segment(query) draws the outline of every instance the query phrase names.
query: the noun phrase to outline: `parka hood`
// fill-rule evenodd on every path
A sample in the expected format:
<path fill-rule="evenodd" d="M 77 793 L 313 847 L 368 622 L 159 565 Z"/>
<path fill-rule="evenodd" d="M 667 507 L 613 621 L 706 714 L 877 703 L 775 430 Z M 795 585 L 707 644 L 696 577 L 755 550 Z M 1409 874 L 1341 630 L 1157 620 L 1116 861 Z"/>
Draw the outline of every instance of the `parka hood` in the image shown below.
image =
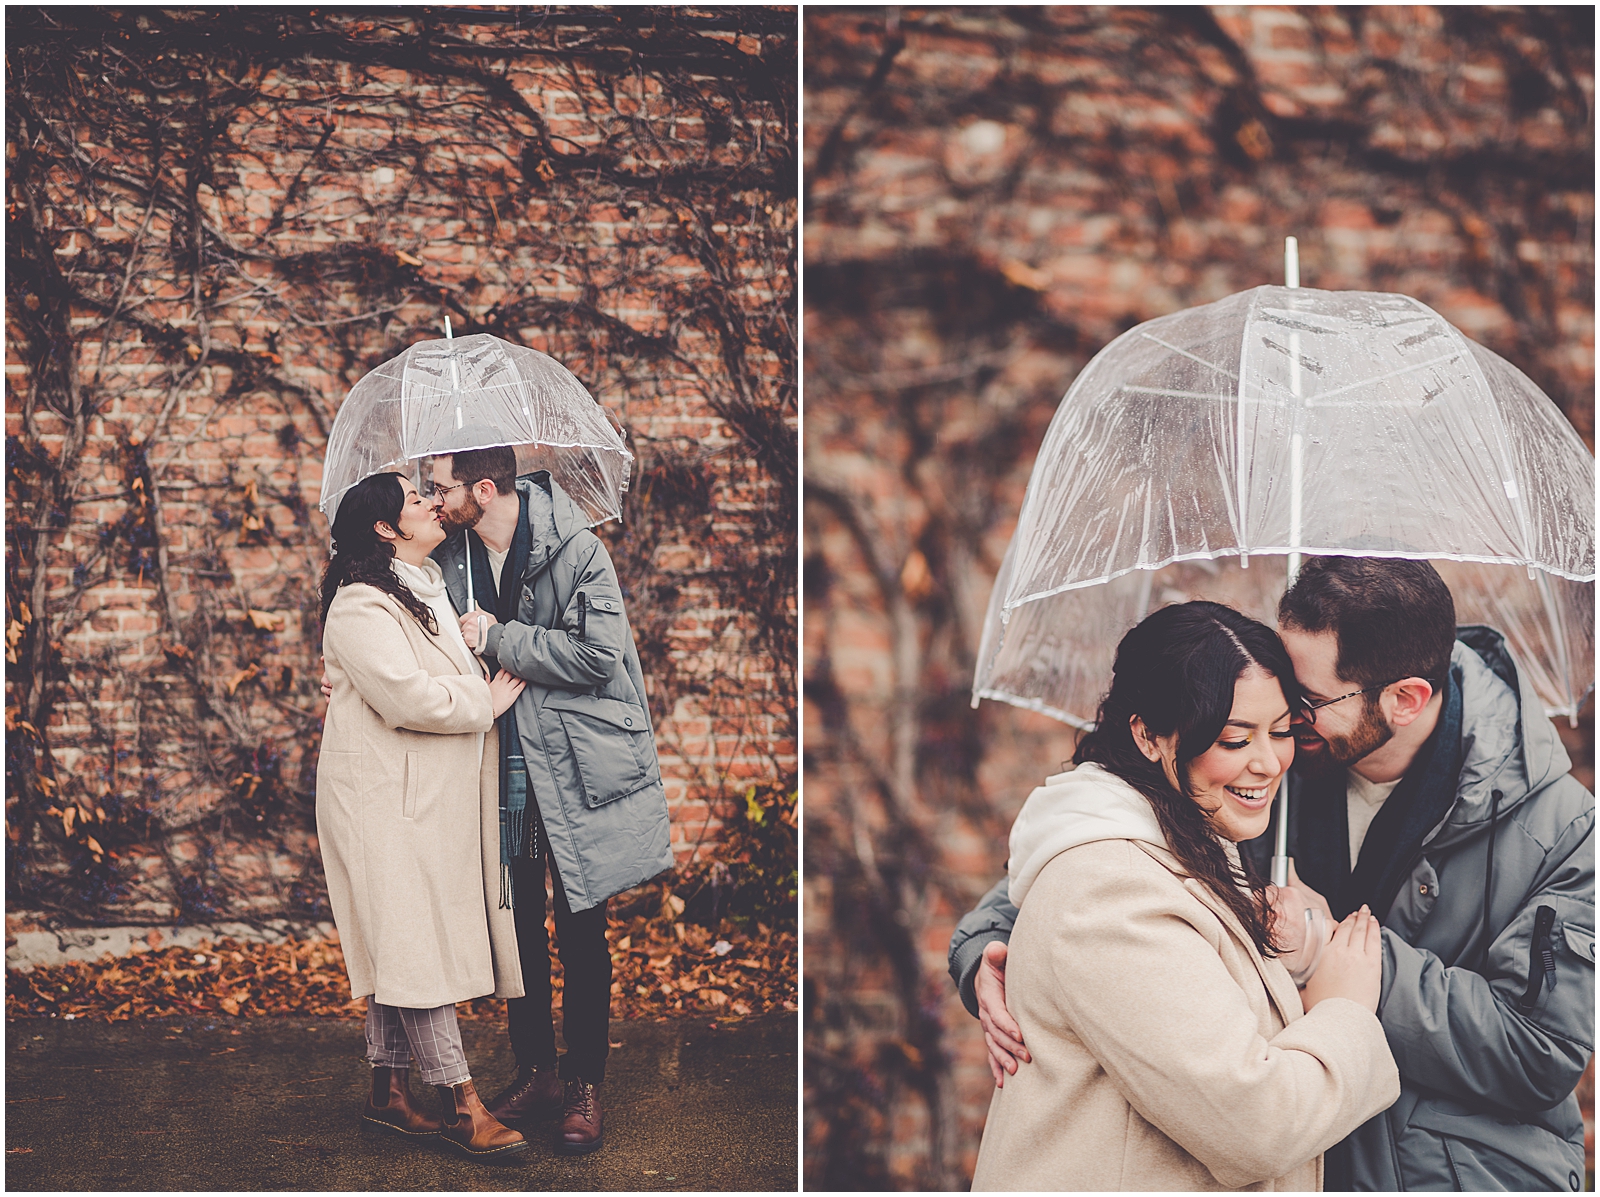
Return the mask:
<path fill-rule="evenodd" d="M 1443 844 L 1489 820 L 1492 805 L 1501 818 L 1527 797 L 1570 771 L 1571 761 L 1532 686 L 1517 668 L 1500 633 L 1482 625 L 1461 626 L 1452 655 L 1452 669 L 1457 672 L 1463 699 L 1461 742 L 1462 764 L 1456 803 L 1432 843 Z M 1495 790 L 1501 794 L 1496 805 Z"/>
<path fill-rule="evenodd" d="M 553 478 L 548 470 L 518 477 L 516 490 L 527 499 L 529 528 L 531 535 L 525 577 L 531 577 L 547 566 L 564 545 L 580 533 L 589 529 L 589 521 L 577 504 Z"/>
<path fill-rule="evenodd" d="M 1031 792 L 1013 824 L 1009 842 L 1008 885 L 1011 901 L 1020 908 L 1035 879 L 1054 856 L 1083 844 L 1116 838 L 1150 843 L 1166 851 L 1168 846 L 1149 801 L 1124 780 L 1089 761 L 1068 772 L 1053 775 Z"/>

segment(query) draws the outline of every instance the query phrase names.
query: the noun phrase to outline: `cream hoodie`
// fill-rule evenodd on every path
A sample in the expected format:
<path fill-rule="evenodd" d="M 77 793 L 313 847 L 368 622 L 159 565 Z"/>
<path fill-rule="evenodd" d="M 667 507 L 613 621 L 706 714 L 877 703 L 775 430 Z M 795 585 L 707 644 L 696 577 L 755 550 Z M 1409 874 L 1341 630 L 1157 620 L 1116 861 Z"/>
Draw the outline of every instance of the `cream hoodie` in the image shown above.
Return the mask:
<path fill-rule="evenodd" d="M 1010 900 L 1020 909 L 1029 889 L 1045 866 L 1058 854 L 1086 843 L 1114 839 L 1144 841 L 1167 851 L 1167 842 L 1148 800 L 1127 782 L 1090 761 L 1069 771 L 1048 777 L 1044 785 L 1033 789 L 1015 820 L 1009 838 L 1008 880 Z"/>

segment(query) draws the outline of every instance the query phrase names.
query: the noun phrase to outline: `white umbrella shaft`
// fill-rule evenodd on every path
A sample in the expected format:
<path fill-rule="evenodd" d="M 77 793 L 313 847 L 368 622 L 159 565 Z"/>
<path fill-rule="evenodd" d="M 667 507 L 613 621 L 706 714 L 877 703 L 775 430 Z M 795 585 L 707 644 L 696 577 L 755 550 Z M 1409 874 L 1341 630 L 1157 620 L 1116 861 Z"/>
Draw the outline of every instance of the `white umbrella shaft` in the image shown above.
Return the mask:
<path fill-rule="evenodd" d="M 1285 773 L 1280 782 L 1278 801 L 1278 817 L 1274 853 L 1271 865 L 1271 882 L 1276 886 L 1288 885 L 1289 858 L 1287 852 L 1287 831 L 1290 777 Z"/>
<path fill-rule="evenodd" d="M 458 367 L 453 352 L 449 355 L 449 364 L 452 382 L 452 387 L 455 394 L 455 427 L 460 430 L 465 424 L 460 392 L 461 388 Z M 453 343 L 453 332 L 450 319 L 447 314 L 444 318 L 445 338 L 447 343 Z M 469 595 L 470 593 L 470 567 L 469 569 Z"/>
<path fill-rule="evenodd" d="M 1303 435 L 1297 428 L 1291 439 L 1290 551 L 1287 555 L 1287 586 L 1292 587 L 1299 571 L 1303 514 Z M 1288 882 L 1289 857 L 1287 853 L 1290 782 L 1286 772 L 1280 781 L 1274 854 L 1271 863 L 1271 880 L 1275 886 L 1285 886 Z M 1298 243 L 1296 237 L 1285 238 L 1285 286 L 1294 289 L 1299 287 Z M 1301 372 L 1299 334 L 1293 331 L 1290 335 L 1290 372 L 1291 388 L 1296 401 L 1301 398 Z"/>
<path fill-rule="evenodd" d="M 467 585 L 467 612 L 474 612 L 478 610 L 475 598 L 470 546 L 471 533 L 469 529 L 463 531 L 466 563 Z M 475 621 L 475 630 L 476 642 L 472 650 L 482 657 L 485 647 L 488 621 L 481 613 Z"/>
<path fill-rule="evenodd" d="M 470 547 L 470 528 L 463 531 L 466 565 L 467 611 L 475 610 L 475 602 Z M 453 388 L 457 393 L 456 412 L 456 428 L 462 427 L 463 416 L 460 398 L 460 384 L 457 364 L 452 353 L 449 361 Z M 453 342 L 453 332 L 450 319 L 447 314 L 444 319 L 446 342 Z M 479 646 L 481 650 L 483 621 L 479 619 L 478 624 Z"/>

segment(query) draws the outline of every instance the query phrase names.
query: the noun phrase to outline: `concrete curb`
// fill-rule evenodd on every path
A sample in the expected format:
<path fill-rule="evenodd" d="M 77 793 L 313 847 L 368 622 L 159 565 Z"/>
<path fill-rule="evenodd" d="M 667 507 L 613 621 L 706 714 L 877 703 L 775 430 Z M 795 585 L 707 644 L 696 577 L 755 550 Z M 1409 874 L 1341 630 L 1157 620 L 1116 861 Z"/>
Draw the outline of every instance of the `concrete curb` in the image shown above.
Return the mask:
<path fill-rule="evenodd" d="M 196 947 L 206 941 L 228 938 L 249 942 L 280 943 L 290 939 L 336 940 L 334 923 L 298 924 L 279 919 L 260 926 L 233 922 L 154 927 L 143 926 L 19 931 L 7 934 L 6 969 L 28 972 L 37 967 L 81 961 L 96 962 L 107 954 L 120 958 L 164 947 Z"/>

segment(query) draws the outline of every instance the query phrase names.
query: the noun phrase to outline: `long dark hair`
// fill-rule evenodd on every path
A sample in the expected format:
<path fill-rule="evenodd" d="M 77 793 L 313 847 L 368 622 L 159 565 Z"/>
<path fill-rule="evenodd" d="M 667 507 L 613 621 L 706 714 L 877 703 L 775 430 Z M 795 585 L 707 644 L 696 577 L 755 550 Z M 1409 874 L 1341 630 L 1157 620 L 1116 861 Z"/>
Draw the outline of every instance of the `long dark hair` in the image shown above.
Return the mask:
<path fill-rule="evenodd" d="M 394 547 L 375 532 L 375 523 L 386 522 L 402 539 L 409 539 L 400 530 L 399 519 L 407 498 L 399 474 L 379 473 L 367 477 L 346 492 L 339 505 L 333 523 L 333 549 L 321 582 L 321 622 L 325 626 L 330 607 L 340 587 L 350 582 L 366 583 L 393 597 L 431 633 L 438 633 L 437 620 L 428 605 L 417 598 L 393 570 Z"/>
<path fill-rule="evenodd" d="M 1110 691 L 1102 700 L 1095 728 L 1077 745 L 1074 762 L 1093 761 L 1129 783 L 1149 800 L 1171 850 L 1184 867 L 1213 891 L 1237 916 L 1263 956 L 1277 954 L 1265 903 L 1265 882 L 1247 867 L 1241 871 L 1232 865 L 1192 793 L 1188 766 L 1217 741 L 1231 713 L 1236 680 L 1253 665 L 1278 680 L 1293 713 L 1303 702 L 1290 660 L 1278 633 L 1226 606 L 1204 600 L 1159 609 L 1126 634 L 1118 645 Z M 1150 762 L 1135 742 L 1129 720 L 1137 714 L 1153 738 L 1178 733 L 1176 771 L 1183 790 L 1174 789 L 1160 761 Z"/>

